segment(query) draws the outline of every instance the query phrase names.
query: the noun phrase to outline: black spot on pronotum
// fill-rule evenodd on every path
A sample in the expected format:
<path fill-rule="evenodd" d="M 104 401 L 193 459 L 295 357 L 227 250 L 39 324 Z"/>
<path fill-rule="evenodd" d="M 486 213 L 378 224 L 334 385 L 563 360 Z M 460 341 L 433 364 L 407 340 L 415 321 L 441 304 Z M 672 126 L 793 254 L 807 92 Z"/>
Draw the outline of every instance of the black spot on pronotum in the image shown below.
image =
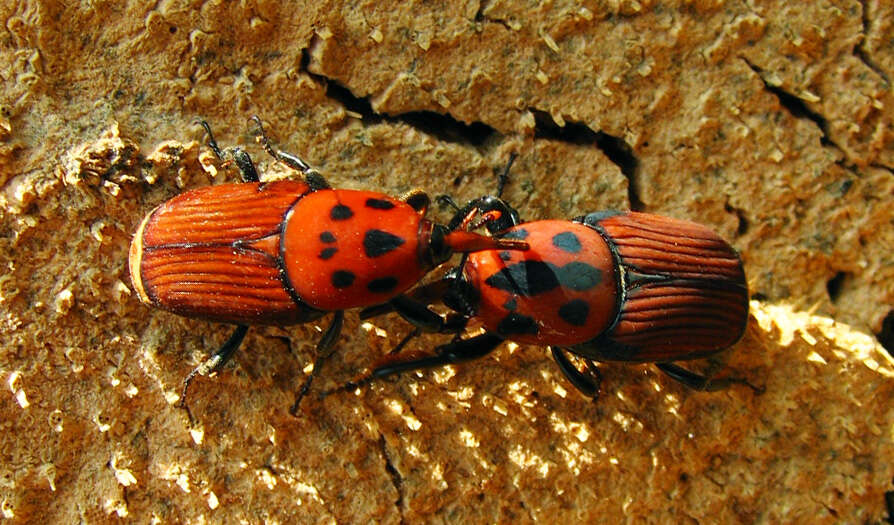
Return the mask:
<path fill-rule="evenodd" d="M 329 247 L 324 249 L 319 253 L 318 257 L 323 260 L 327 260 L 334 256 L 338 249 L 333 247 Z"/>
<path fill-rule="evenodd" d="M 571 232 L 562 232 L 552 237 L 552 244 L 563 251 L 570 253 L 578 253 L 581 249 L 581 243 L 577 236 Z"/>
<path fill-rule="evenodd" d="M 370 292 L 377 293 L 387 293 L 393 290 L 398 285 L 398 279 L 390 276 L 382 278 L 376 279 L 369 282 L 367 288 Z"/>
<path fill-rule="evenodd" d="M 508 251 L 504 250 L 499 252 L 499 258 L 504 261 L 509 261 L 512 257 L 511 253 Z"/>
<path fill-rule="evenodd" d="M 375 229 L 371 229 L 365 233 L 363 243 L 365 253 L 367 257 L 373 258 L 381 256 L 397 248 L 405 243 L 405 239 L 384 231 Z"/>
<path fill-rule="evenodd" d="M 334 287 L 340 289 L 346 288 L 352 285 L 355 279 L 355 274 L 349 271 L 343 270 L 339 270 L 332 273 L 331 281 Z"/>
<path fill-rule="evenodd" d="M 497 328 L 497 332 L 503 336 L 521 335 L 523 334 L 536 335 L 539 331 L 536 321 L 533 318 L 519 314 L 513 312 L 504 317 L 500 322 Z"/>
<path fill-rule="evenodd" d="M 503 304 L 503 308 L 507 310 L 508 311 L 513 311 L 517 309 L 517 301 L 515 297 L 513 297 L 509 299 Z"/>
<path fill-rule="evenodd" d="M 558 279 L 561 285 L 576 291 L 584 291 L 593 288 L 602 282 L 602 271 L 586 263 L 575 261 L 557 269 Z"/>
<path fill-rule="evenodd" d="M 509 239 L 516 239 L 521 240 L 525 239 L 529 236 L 529 232 L 525 228 L 520 228 L 515 230 L 510 231 L 501 236 L 502 238 Z"/>
<path fill-rule="evenodd" d="M 350 207 L 342 204 L 337 204 L 330 210 L 330 219 L 337 221 L 346 220 L 352 217 L 354 214 Z"/>
<path fill-rule="evenodd" d="M 320 240 L 324 243 L 332 243 L 336 242 L 336 238 L 333 233 L 332 233 L 328 231 L 324 231 L 319 236 Z"/>
<path fill-rule="evenodd" d="M 395 207 L 395 204 L 387 200 L 383 199 L 372 198 L 368 198 L 365 203 L 365 207 L 381 210 L 389 210 Z"/>
<path fill-rule="evenodd" d="M 559 280 L 556 274 L 556 267 L 549 263 L 531 260 L 526 260 L 519 263 L 510 265 L 505 267 L 485 280 L 486 284 L 494 288 L 506 291 L 523 296 L 531 296 L 549 291 L 559 286 Z"/>
<path fill-rule="evenodd" d="M 523 296 L 532 296 L 550 291 L 560 286 L 566 287 L 576 291 L 583 291 L 593 288 L 602 282 L 602 271 L 588 264 L 576 261 L 560 267 L 543 261 L 526 260 L 519 263 L 509 265 L 487 278 L 484 283 L 492 287 Z"/>
<path fill-rule="evenodd" d="M 575 326 L 584 326 L 586 323 L 590 308 L 588 302 L 578 299 L 574 299 L 563 304 L 558 311 L 559 316 L 568 323 Z"/>

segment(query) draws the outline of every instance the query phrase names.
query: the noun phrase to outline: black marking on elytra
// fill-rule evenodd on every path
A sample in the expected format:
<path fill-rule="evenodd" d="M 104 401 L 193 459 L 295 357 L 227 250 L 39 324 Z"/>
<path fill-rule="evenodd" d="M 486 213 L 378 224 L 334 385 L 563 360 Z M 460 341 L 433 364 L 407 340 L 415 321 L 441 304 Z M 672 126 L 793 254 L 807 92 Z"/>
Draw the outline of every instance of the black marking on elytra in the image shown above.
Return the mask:
<path fill-rule="evenodd" d="M 354 214 L 351 208 L 345 205 L 341 204 L 337 204 L 333 206 L 330 212 L 330 217 L 332 220 L 339 221 L 350 219 Z"/>
<path fill-rule="evenodd" d="M 329 247 L 324 249 L 319 253 L 318 258 L 323 260 L 327 260 L 334 256 L 338 252 L 337 248 L 333 247 Z"/>
<path fill-rule="evenodd" d="M 498 255 L 501 260 L 506 261 L 511 260 L 512 256 L 510 252 L 506 250 L 502 250 L 504 251 L 500 251 Z"/>
<path fill-rule="evenodd" d="M 324 243 L 334 243 L 336 242 L 336 238 L 332 232 L 328 231 L 323 231 L 319 236 L 320 240 Z"/>
<path fill-rule="evenodd" d="M 572 232 L 567 231 L 555 235 L 552 239 L 553 245 L 562 250 L 569 253 L 578 253 L 581 249 L 581 244 L 577 235 Z"/>
<path fill-rule="evenodd" d="M 365 206 L 371 208 L 381 210 L 389 210 L 394 208 L 395 204 L 390 201 L 384 199 L 372 198 L 368 198 L 365 203 Z"/>
<path fill-rule="evenodd" d="M 574 299 L 565 303 L 559 308 L 558 313 L 561 318 L 568 323 L 575 326 L 585 326 L 590 309 L 589 305 L 586 301 L 579 299 Z"/>
<path fill-rule="evenodd" d="M 341 289 L 346 288 L 352 285 L 356 277 L 354 273 L 346 270 L 338 270 L 333 273 L 331 279 L 332 285 L 336 288 Z"/>
<path fill-rule="evenodd" d="M 497 332 L 502 336 L 522 335 L 523 334 L 535 335 L 539 333 L 539 329 L 535 320 L 531 317 L 512 312 L 501 320 L 497 328 Z"/>
<path fill-rule="evenodd" d="M 369 282 L 367 288 L 370 292 L 377 293 L 387 293 L 392 291 L 398 284 L 398 279 L 395 277 L 389 276 L 386 277 L 375 279 Z"/>
<path fill-rule="evenodd" d="M 518 305 L 515 297 L 512 297 L 506 301 L 503 305 L 503 308 L 507 310 L 508 311 L 514 311 L 516 310 Z"/>
<path fill-rule="evenodd" d="M 363 242 L 364 250 L 367 257 L 374 258 L 384 255 L 403 245 L 406 241 L 402 238 L 385 231 L 374 229 L 366 231 Z"/>
<path fill-rule="evenodd" d="M 520 228 L 515 230 L 510 231 L 502 235 L 502 238 L 509 239 L 515 239 L 522 240 L 526 239 L 529 235 L 528 229 Z"/>
<path fill-rule="evenodd" d="M 601 270 L 586 263 L 575 261 L 557 269 L 558 279 L 561 285 L 576 291 L 584 291 L 592 288 L 598 285 L 602 282 L 602 272 Z"/>

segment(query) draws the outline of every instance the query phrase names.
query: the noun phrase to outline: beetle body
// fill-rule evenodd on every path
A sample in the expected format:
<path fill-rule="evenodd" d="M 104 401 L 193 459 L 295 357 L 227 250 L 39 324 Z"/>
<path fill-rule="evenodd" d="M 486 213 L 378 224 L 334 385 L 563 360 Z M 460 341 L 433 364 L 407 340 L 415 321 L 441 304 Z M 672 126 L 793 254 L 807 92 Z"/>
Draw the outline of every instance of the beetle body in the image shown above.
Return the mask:
<path fill-rule="evenodd" d="M 442 257 L 431 254 L 432 225 L 408 204 L 378 192 L 328 189 L 313 191 L 304 182 L 280 181 L 276 182 L 227 184 L 196 189 L 172 198 L 148 214 L 135 235 L 130 252 L 131 277 L 142 302 L 182 315 L 214 321 L 250 324 L 290 324 L 308 322 L 328 312 L 385 302 L 414 285 Z"/>
<path fill-rule="evenodd" d="M 430 200 L 423 192 L 412 192 L 400 200 L 378 192 L 332 189 L 320 175 L 297 156 L 272 149 L 256 116 L 258 139 L 275 159 L 303 173 L 305 181 L 261 182 L 251 158 L 238 147 L 227 151 L 241 172 L 244 183 L 218 185 L 188 191 L 169 200 L 152 210 L 141 223 L 130 246 L 129 265 L 133 286 L 142 302 L 180 315 L 238 325 L 232 336 L 216 353 L 187 377 L 181 401 L 193 376 L 218 370 L 239 347 L 249 324 L 283 325 L 310 322 L 334 311 L 333 321 L 317 345 L 316 372 L 340 332 L 344 309 L 389 303 L 410 322 L 428 328 L 434 313 L 402 295 L 434 267 L 448 260 L 454 252 L 470 252 L 487 249 L 526 249 L 525 243 L 494 238 L 467 231 L 454 231 L 424 219 Z M 215 142 L 209 126 L 203 122 L 212 151 L 223 161 L 224 154 Z M 292 411 L 309 387 L 313 372 L 303 385 Z"/>
<path fill-rule="evenodd" d="M 480 319 L 486 329 L 515 342 L 559 346 L 588 359 L 646 362 L 676 361 L 703 357 L 734 344 L 744 331 L 748 308 L 748 294 L 741 262 L 733 249 L 715 233 L 699 224 L 651 214 L 610 212 L 587 215 L 571 221 L 533 221 L 509 228 L 502 236 L 525 240 L 531 246 L 526 252 L 490 251 L 469 254 L 462 277 L 479 295 L 469 314 Z"/>
<path fill-rule="evenodd" d="M 437 347 L 435 356 L 400 360 L 390 359 L 361 381 L 345 384 L 345 388 L 404 371 L 467 361 L 484 356 L 506 340 L 549 346 L 563 374 L 582 392 L 595 397 L 602 377 L 590 361 L 652 362 L 672 378 L 699 390 L 716 390 L 738 382 L 760 391 L 742 378 L 710 378 L 693 373 L 672 362 L 713 356 L 737 342 L 745 331 L 748 315 L 748 291 L 741 259 L 728 243 L 708 228 L 692 222 L 647 213 L 604 211 L 569 220 L 520 221 L 517 211 L 498 197 L 484 196 L 460 208 L 448 198 L 442 199 L 458 210 L 447 228 L 460 229 L 485 226 L 495 238 L 521 240 L 530 246 L 526 251 L 489 250 L 468 254 L 459 266 L 446 273 L 443 280 L 416 291 L 417 296 L 440 299 L 456 313 L 445 318 L 441 331 L 462 332 L 469 321 L 479 321 L 486 332 L 465 339 L 457 337 L 449 343 Z M 586 373 L 573 364 L 565 353 L 575 354 L 587 362 Z M 477 214 L 485 221 L 472 222 Z"/>

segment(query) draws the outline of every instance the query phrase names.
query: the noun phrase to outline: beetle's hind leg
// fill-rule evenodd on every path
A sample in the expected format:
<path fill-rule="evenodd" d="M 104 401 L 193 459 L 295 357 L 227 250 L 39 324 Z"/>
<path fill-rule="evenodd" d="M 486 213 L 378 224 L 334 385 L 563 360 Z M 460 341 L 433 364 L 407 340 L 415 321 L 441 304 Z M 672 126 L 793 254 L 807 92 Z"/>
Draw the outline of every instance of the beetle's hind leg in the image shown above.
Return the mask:
<path fill-rule="evenodd" d="M 245 151 L 235 146 L 232 150 L 233 159 L 239 169 L 244 182 L 258 182 L 260 181 L 258 172 L 250 156 Z"/>
<path fill-rule="evenodd" d="M 290 414 L 295 415 L 302 400 L 309 390 L 315 376 L 322 367 L 324 363 L 334 352 L 334 345 L 341 331 L 343 325 L 344 311 L 336 311 L 330 324 L 326 331 L 321 338 L 316 347 L 316 357 L 311 372 L 299 390 L 295 400 L 293 404 L 290 408 Z"/>
<path fill-rule="evenodd" d="M 251 121 L 255 123 L 256 127 L 255 133 L 256 139 L 262 146 L 268 154 L 278 161 L 293 169 L 300 171 L 304 174 L 306 180 L 313 190 L 330 189 L 331 187 L 322 175 L 297 155 L 273 148 L 272 144 L 268 137 L 258 116 L 255 115 L 251 117 Z"/>
<path fill-rule="evenodd" d="M 208 145 L 209 147 L 218 159 L 218 160 L 223 161 L 224 159 L 223 153 L 219 146 L 207 121 L 203 120 L 200 120 L 199 123 L 204 129 L 208 136 Z"/>
<path fill-rule="evenodd" d="M 485 333 L 466 339 L 455 340 L 450 343 L 437 347 L 435 355 L 420 355 L 414 351 L 409 357 L 385 359 L 368 374 L 359 380 L 348 382 L 338 388 L 325 392 L 324 395 L 353 390 L 383 378 L 408 372 L 462 363 L 484 357 L 495 349 L 505 340 L 501 337 L 492 333 Z M 418 335 L 419 330 L 416 329 L 406 337 L 388 355 L 396 354 L 409 340 Z"/>
<path fill-rule="evenodd" d="M 563 374 L 572 384 L 577 389 L 586 396 L 591 398 L 595 401 L 599 397 L 602 378 L 601 374 L 593 362 L 586 359 L 586 367 L 584 372 L 577 368 L 566 355 L 567 350 L 560 347 L 550 346 L 551 353 Z"/>
<path fill-rule="evenodd" d="M 713 378 L 690 371 L 672 363 L 657 363 L 657 367 L 663 372 L 673 379 L 695 390 L 711 392 L 723 390 L 734 384 L 741 384 L 747 386 L 760 395 L 765 390 L 752 384 L 744 378 L 732 377 Z"/>
<path fill-rule="evenodd" d="M 259 176 L 251 158 L 245 151 L 237 147 L 235 147 L 230 150 L 233 160 L 239 169 L 243 182 L 259 182 Z M 224 152 L 219 146 L 207 121 L 201 120 L 199 122 L 208 135 L 208 146 L 219 160 L 226 163 Z"/>
<path fill-rule="evenodd" d="M 238 325 L 230 337 L 213 355 L 191 371 L 184 381 L 179 404 L 180 408 L 186 408 L 186 399 L 189 386 L 193 379 L 198 375 L 207 375 L 217 372 L 229 361 L 244 339 L 248 329 L 248 325 Z"/>

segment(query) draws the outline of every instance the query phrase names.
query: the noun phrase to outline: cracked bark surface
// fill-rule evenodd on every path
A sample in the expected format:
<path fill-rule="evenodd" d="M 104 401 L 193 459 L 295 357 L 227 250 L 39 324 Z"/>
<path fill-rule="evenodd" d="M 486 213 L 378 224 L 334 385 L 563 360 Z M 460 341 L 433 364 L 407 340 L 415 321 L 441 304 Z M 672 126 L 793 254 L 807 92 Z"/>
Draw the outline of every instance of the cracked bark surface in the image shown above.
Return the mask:
<path fill-rule="evenodd" d="M 287 7 L 268 1 L 183 3 L 25 2 L 0 5 L 0 322 L 0 371 L 7 388 L 0 404 L 0 515 L 22 522 L 180 521 L 389 522 L 681 521 L 726 522 L 877 522 L 885 515 L 883 493 L 894 488 L 894 364 L 878 340 L 892 348 L 894 293 L 894 98 L 894 7 L 880 1 L 764 2 L 509 2 L 306 2 Z M 519 153 L 505 195 L 526 219 L 571 217 L 599 209 L 635 209 L 695 220 L 716 229 L 741 252 L 755 301 L 748 333 L 729 355 L 730 371 L 766 386 L 761 397 L 744 388 L 706 395 L 685 390 L 647 366 L 604 365 L 603 397 L 595 404 L 573 392 L 542 348 L 505 346 L 478 363 L 400 377 L 350 393 L 307 399 L 297 419 L 287 415 L 295 391 L 306 375 L 320 331 L 314 325 L 252 329 L 233 363 L 214 378 L 196 378 L 189 397 L 194 421 L 176 407 L 183 377 L 228 336 L 229 329 L 146 309 L 131 293 L 126 256 L 132 232 L 147 210 L 185 189 L 237 179 L 234 170 L 215 165 L 196 118 L 209 120 L 222 146 L 245 145 L 267 178 L 295 177 L 254 146 L 247 118 L 258 113 L 276 144 L 305 158 L 335 186 L 381 190 L 397 196 L 415 187 L 465 200 L 495 191 L 497 173 L 512 151 Z M 355 377 L 395 345 L 410 328 L 391 316 L 364 326 L 348 312 L 337 355 L 314 381 L 320 392 Z M 428 335 L 411 344 L 423 352 L 444 339 Z"/>

